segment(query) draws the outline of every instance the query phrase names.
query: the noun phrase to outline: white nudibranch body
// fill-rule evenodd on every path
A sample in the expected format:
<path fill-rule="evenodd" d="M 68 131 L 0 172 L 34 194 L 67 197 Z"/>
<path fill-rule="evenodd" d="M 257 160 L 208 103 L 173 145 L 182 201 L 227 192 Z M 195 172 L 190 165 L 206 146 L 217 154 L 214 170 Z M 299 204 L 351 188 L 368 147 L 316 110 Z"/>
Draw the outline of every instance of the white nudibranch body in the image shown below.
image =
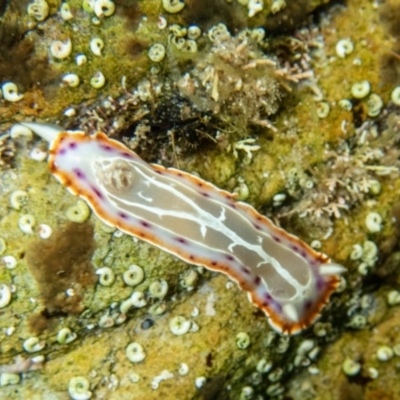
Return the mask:
<path fill-rule="evenodd" d="M 50 50 L 52 56 L 58 59 L 64 59 L 68 57 L 71 53 L 72 49 L 72 43 L 70 39 L 68 39 L 64 42 L 60 41 L 54 41 L 51 43 Z"/>
<path fill-rule="evenodd" d="M 265 312 L 271 325 L 278 331 L 285 334 L 294 334 L 309 326 L 318 318 L 323 307 L 340 283 L 340 275 L 345 269 L 294 236 L 279 228 L 249 205 L 235 201 L 234 196 L 191 174 L 179 170 L 146 163 L 124 145 L 100 132 L 91 136 L 81 132 L 67 132 L 59 128 L 27 123 L 28 127 L 50 142 L 49 165 L 52 172 L 72 193 L 81 196 L 103 222 L 137 238 L 142 239 L 192 264 L 225 273 L 246 291 L 251 302 Z M 170 330 L 177 335 L 189 332 L 193 323 L 182 316 L 170 321 Z M 134 308 L 148 304 L 142 291 L 135 291 L 130 298 Z M 152 304 L 148 311 L 154 315 L 166 309 L 162 304 Z M 164 293 L 153 287 L 149 294 Z M 129 302 L 123 303 L 123 310 L 129 309 Z M 128 281 L 134 277 L 125 276 Z"/>
<path fill-rule="evenodd" d="M 12 82 L 7 82 L 2 85 L 2 91 L 4 99 L 10 102 L 17 102 L 21 100 L 24 96 L 23 94 L 19 94 L 18 92 L 18 88 L 16 84 Z"/>

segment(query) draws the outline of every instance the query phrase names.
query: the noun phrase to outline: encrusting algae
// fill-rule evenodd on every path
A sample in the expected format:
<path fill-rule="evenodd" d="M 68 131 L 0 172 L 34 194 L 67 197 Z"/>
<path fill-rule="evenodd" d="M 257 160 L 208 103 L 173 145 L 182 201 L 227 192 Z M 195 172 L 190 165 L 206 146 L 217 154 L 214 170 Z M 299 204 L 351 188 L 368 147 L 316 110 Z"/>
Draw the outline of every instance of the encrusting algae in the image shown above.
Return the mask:
<path fill-rule="evenodd" d="M 186 0 L 127 2 L 104 0 L 37 0 L 29 2 L 4 2 L 0 7 L 0 239 L 0 396 L 16 400 L 46 393 L 74 398 L 187 399 L 328 399 L 357 397 L 395 399 L 400 388 L 393 372 L 400 354 L 399 317 L 399 156 L 400 124 L 396 91 L 400 87 L 396 19 L 400 9 L 399 1 L 377 2 L 350 1 L 345 5 L 323 1 Z M 224 276 L 187 264 L 154 247 L 102 223 L 51 177 L 45 160 L 47 146 L 15 123 L 25 121 L 47 122 L 93 134 L 99 130 L 127 145 L 147 161 L 192 172 L 228 191 L 233 191 L 263 214 L 348 268 L 319 321 L 298 336 L 282 336 L 271 330 L 264 315 L 249 303 L 244 292 Z"/>

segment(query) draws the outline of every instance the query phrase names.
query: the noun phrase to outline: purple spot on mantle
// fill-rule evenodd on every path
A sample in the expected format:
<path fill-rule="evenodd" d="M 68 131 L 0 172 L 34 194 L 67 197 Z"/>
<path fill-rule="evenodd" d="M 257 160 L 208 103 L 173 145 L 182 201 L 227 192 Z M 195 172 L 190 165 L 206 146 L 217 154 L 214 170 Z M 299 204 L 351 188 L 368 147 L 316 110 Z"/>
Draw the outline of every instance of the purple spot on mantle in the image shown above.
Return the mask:
<path fill-rule="evenodd" d="M 280 238 L 276 236 L 272 236 L 273 240 L 279 243 L 281 242 L 281 239 Z"/>
<path fill-rule="evenodd" d="M 95 193 L 98 198 L 103 199 L 103 195 L 102 194 L 96 187 L 92 186 L 91 185 L 91 190 Z"/>
<path fill-rule="evenodd" d="M 260 284 L 261 280 L 262 279 L 258 276 L 256 276 L 254 280 L 254 283 L 258 286 Z"/>
<path fill-rule="evenodd" d="M 128 215 L 122 212 L 119 212 L 118 215 L 120 217 L 123 219 L 128 219 Z"/>
<path fill-rule="evenodd" d="M 305 310 L 309 310 L 310 309 L 312 305 L 312 301 L 309 300 L 305 302 L 304 307 Z"/>
<path fill-rule="evenodd" d="M 151 224 L 145 221 L 140 221 L 140 223 L 143 227 L 147 228 L 151 228 Z"/>
<path fill-rule="evenodd" d="M 317 279 L 316 286 L 318 291 L 323 291 L 323 290 L 325 287 L 325 280 L 324 282 L 323 278 L 319 277 Z"/>
<path fill-rule="evenodd" d="M 181 237 L 177 237 L 174 239 L 180 243 L 185 244 L 189 243 L 187 241 L 187 240 Z"/>
<path fill-rule="evenodd" d="M 70 149 L 75 149 L 77 147 L 77 143 L 73 142 L 70 142 L 68 145 Z"/>
<path fill-rule="evenodd" d="M 64 148 L 63 148 L 59 150 L 58 154 L 61 155 L 63 155 L 68 151 Z"/>
<path fill-rule="evenodd" d="M 226 255 L 226 259 L 230 261 L 233 261 L 234 259 L 234 257 L 230 255 Z"/>
<path fill-rule="evenodd" d="M 76 168 L 74 169 L 73 170 L 74 174 L 79 178 L 81 179 L 85 179 L 86 177 L 85 175 L 80 169 Z"/>
<path fill-rule="evenodd" d="M 126 152 L 122 152 L 121 155 L 122 156 L 130 158 L 132 158 L 132 155 L 130 153 Z"/>
<path fill-rule="evenodd" d="M 293 251 L 297 253 L 298 251 L 299 253 L 299 248 L 296 246 L 292 245 L 291 248 Z"/>
<path fill-rule="evenodd" d="M 100 148 L 107 151 L 112 151 L 113 149 L 111 146 L 107 145 L 100 145 Z"/>
<path fill-rule="evenodd" d="M 270 294 L 266 294 L 264 297 L 265 301 L 270 302 L 272 301 L 272 296 Z"/>
<path fill-rule="evenodd" d="M 260 230 L 261 228 L 259 225 L 254 223 L 253 225 L 255 229 Z"/>
<path fill-rule="evenodd" d="M 205 192 L 201 192 L 200 194 L 204 197 L 209 197 L 209 194 Z"/>
<path fill-rule="evenodd" d="M 247 275 L 251 274 L 250 273 L 250 270 L 247 268 L 242 266 L 241 269 L 241 271 Z"/>

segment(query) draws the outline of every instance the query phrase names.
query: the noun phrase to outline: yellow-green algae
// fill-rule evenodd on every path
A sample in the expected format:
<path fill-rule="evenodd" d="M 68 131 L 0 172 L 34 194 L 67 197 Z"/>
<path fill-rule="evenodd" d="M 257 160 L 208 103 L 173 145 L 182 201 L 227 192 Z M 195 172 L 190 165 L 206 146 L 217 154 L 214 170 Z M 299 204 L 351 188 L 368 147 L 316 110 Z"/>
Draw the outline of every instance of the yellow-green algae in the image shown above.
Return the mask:
<path fill-rule="evenodd" d="M 67 398 L 68 381 L 76 375 L 89 378 L 94 398 L 125 399 L 152 399 L 239 398 L 243 386 L 252 386 L 266 398 L 265 391 L 271 384 L 266 376 L 255 376 L 257 362 L 262 358 L 273 361 L 274 368 L 289 368 L 299 343 L 306 337 L 313 337 L 324 350 L 323 358 L 315 363 L 321 372 L 313 377 L 307 372 L 292 376 L 289 394 L 295 398 L 308 398 L 309 392 L 299 390 L 305 382 L 312 382 L 312 398 L 338 399 L 355 389 L 340 368 L 346 356 L 361 359 L 380 370 L 379 378 L 368 383 L 363 398 L 396 398 L 396 377 L 391 371 L 396 360 L 383 364 L 373 359 L 378 344 L 396 344 L 400 340 L 397 333 L 398 308 L 387 308 L 385 297 L 390 285 L 385 281 L 379 289 L 369 288 L 377 302 L 365 312 L 369 325 L 378 327 L 372 335 L 369 329 L 348 332 L 342 321 L 348 307 L 348 302 L 362 291 L 362 278 L 357 272 L 357 263 L 347 261 L 353 245 L 369 238 L 381 242 L 395 234 L 390 222 L 390 211 L 399 198 L 400 184 L 398 177 L 382 178 L 382 193 L 355 204 L 335 222 L 332 236 L 322 240 L 329 226 L 314 218 L 281 219 L 286 228 L 308 242 L 316 238 L 323 242 L 322 250 L 349 268 L 348 289 L 334 299 L 324 314 L 324 321 L 331 322 L 333 332 L 327 337 L 338 340 L 330 344 L 316 338 L 312 330 L 291 340 L 291 346 L 285 354 L 276 353 L 277 338 L 268 346 L 270 329 L 265 317 L 247 301 L 246 295 L 224 276 L 205 272 L 192 292 L 185 291 L 178 285 L 179 275 L 189 267 L 169 255 L 126 235 L 118 237 L 92 215 L 88 222 L 94 226 L 95 251 L 91 261 L 94 267 L 111 266 L 118 277 L 111 287 L 94 286 L 88 289 L 82 299 L 83 315 L 47 316 L 39 338 L 46 340 L 47 346 L 41 353 L 46 356 L 46 369 L 27 372 L 19 385 L 0 388 L 7 398 L 30 398 L 34 394 L 51 393 L 60 398 Z M 330 141 L 333 152 L 342 139 L 355 136 L 350 114 L 335 106 L 325 120 L 318 119 L 312 92 L 305 88 L 296 91 L 274 122 L 279 133 L 263 132 L 257 139 L 262 148 L 253 154 L 253 160 L 244 162 L 242 153 L 237 160 L 223 148 L 179 159 L 181 169 L 199 172 L 201 176 L 232 191 L 240 175 L 250 188 L 249 202 L 274 217 L 271 199 L 277 193 L 287 191 L 285 175 L 292 166 L 303 172 L 320 167 L 320 183 L 327 172 L 323 166 L 326 143 Z M 58 230 L 67 222 L 65 212 L 77 200 L 50 176 L 46 164 L 30 160 L 26 148 L 19 145 L 15 169 L 1 172 L 0 222 L 1 236 L 7 241 L 7 253 L 16 256 L 19 265 L 13 270 L 1 269 L 1 280 L 16 286 L 11 303 L 1 313 L 1 364 L 11 364 L 15 356 L 22 353 L 22 341 L 32 335 L 32 316 L 43 310 L 38 289 L 26 265 L 25 250 L 32 238 L 19 231 L 17 222 L 20 215 L 26 212 L 33 214 L 39 223 L 45 223 Z M 346 8 L 332 11 L 328 22 L 320 28 L 325 44 L 320 53 L 321 58 L 313 64 L 315 73 L 320 76 L 318 83 L 329 103 L 349 97 L 351 84 L 366 78 L 387 103 L 391 88 L 379 86 L 379 52 L 383 52 L 386 38 L 373 4 L 354 0 Z M 73 33 L 78 52 L 84 50 L 92 62 L 77 68 L 73 59 L 55 62 L 53 68 L 59 73 L 76 72 L 87 82 L 95 68 L 102 70 L 108 80 L 102 94 L 119 95 L 121 75 L 127 76 L 127 84 L 132 87 L 145 75 L 150 63 L 144 50 L 133 57 L 126 57 L 117 42 L 125 32 L 124 18 L 117 13 L 94 28 L 88 19 L 85 34 Z M 129 297 L 133 289 L 123 285 L 121 274 L 133 262 L 144 268 L 146 280 L 133 290 L 145 290 L 154 279 L 166 279 L 171 289 L 165 300 L 167 311 L 159 317 L 146 314 L 148 307 L 130 311 L 127 321 L 121 325 L 100 329 L 93 326 L 107 310 L 114 312 L 111 305 Z M 50 87 L 47 93 L 40 88 L 25 92 L 25 99 L 19 104 L 0 103 L 3 122 L 10 122 L 14 113 L 19 111 L 18 120 L 31 116 L 54 119 L 67 107 L 85 100 L 94 101 L 99 93 L 81 84 L 78 89 Z M 139 2 L 139 10 L 148 17 L 131 36 L 150 43 L 164 34 L 153 29 L 161 9 L 160 2 Z M 43 27 L 46 39 L 34 38 L 38 53 L 46 54 L 51 39 L 62 39 L 71 32 L 70 23 L 66 23 L 62 33 L 56 20 L 49 20 Z M 177 337 L 169 331 L 169 319 L 181 314 L 199 324 L 200 331 Z M 350 57 L 330 62 L 337 40 L 350 36 L 355 41 L 355 50 Z M 384 217 L 384 230 L 376 235 L 367 235 L 364 223 L 365 215 L 372 209 Z M 141 364 L 133 365 L 125 357 L 125 347 L 132 341 L 140 342 L 148 356 Z M 97 35 L 107 39 L 103 58 L 90 57 L 87 50 L 90 38 Z M 10 210 L 9 194 L 16 189 L 27 190 L 29 199 L 21 211 Z M 78 340 L 68 345 L 61 345 L 56 342 L 57 331 L 67 325 L 78 334 Z M 174 372 L 174 378 L 161 383 L 157 391 L 151 388 L 152 379 L 163 370 Z M 238 349 L 234 340 L 239 332 L 247 332 L 251 338 L 251 346 L 245 350 Z M 189 366 L 189 374 L 181 378 L 177 372 L 182 361 Z M 208 383 L 200 390 L 195 388 L 195 378 L 205 376 Z M 141 323 L 147 317 L 156 322 L 150 329 L 142 330 Z M 341 130 L 341 119 L 348 119 L 347 133 Z M 142 378 L 135 384 L 129 377 L 135 372 Z M 80 10 L 80 2 L 71 1 L 72 11 Z M 198 318 L 189 316 L 196 306 L 200 311 Z M 8 336 L 5 329 L 16 326 L 16 332 Z M 182 23 L 182 15 L 167 18 Z M 207 315 L 211 303 L 216 315 Z M 362 61 L 361 65 L 352 64 L 358 56 Z M 51 11 L 58 9 L 53 1 Z M 369 30 L 374 21 L 374 33 Z"/>

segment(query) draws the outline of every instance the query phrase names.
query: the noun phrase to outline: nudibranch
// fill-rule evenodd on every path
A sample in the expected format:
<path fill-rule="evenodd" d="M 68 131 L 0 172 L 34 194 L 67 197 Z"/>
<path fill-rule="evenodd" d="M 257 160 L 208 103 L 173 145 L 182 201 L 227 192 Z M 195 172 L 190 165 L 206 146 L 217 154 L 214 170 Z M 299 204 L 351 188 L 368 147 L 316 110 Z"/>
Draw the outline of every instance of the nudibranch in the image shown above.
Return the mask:
<path fill-rule="evenodd" d="M 314 250 L 301 240 L 279 228 L 249 205 L 235 200 L 233 195 L 191 174 L 175 169 L 147 163 L 120 142 L 110 139 L 102 132 L 90 136 L 80 131 L 64 131 L 56 126 L 31 123 L 23 123 L 49 143 L 49 166 L 52 173 L 72 194 L 82 197 L 103 222 L 150 243 L 192 264 L 201 265 L 211 270 L 225 273 L 247 293 L 251 302 L 265 313 L 271 326 L 283 334 L 294 334 L 311 325 L 317 318 L 340 281 L 339 274 L 346 270 L 340 265 L 332 263 L 327 256 Z"/>

